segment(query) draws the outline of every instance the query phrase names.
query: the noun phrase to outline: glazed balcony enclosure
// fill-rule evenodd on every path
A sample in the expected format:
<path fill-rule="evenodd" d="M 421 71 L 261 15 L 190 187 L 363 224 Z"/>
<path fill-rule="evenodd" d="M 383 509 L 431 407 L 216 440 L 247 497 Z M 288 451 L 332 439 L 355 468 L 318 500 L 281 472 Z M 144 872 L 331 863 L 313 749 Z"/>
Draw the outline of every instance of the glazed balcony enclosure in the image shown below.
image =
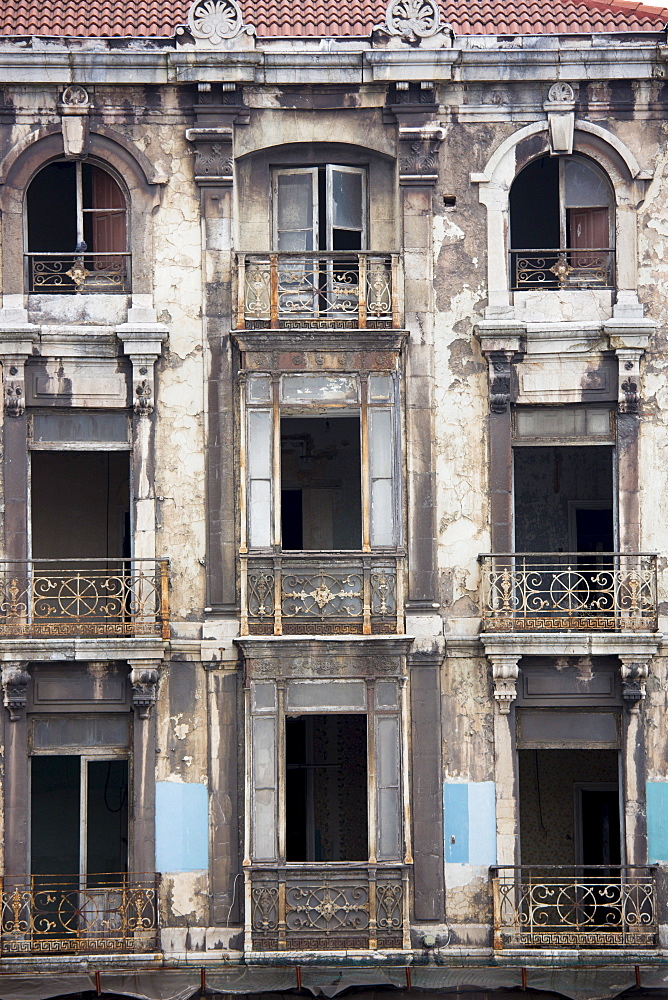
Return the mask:
<path fill-rule="evenodd" d="M 41 559 L 22 562 L 0 562 L 0 638 L 43 638 L 65 636 L 96 637 L 114 636 L 121 637 L 148 636 L 169 637 L 168 560 L 132 559 Z"/>
<path fill-rule="evenodd" d="M 158 944 L 158 900 L 159 878 L 157 874 L 122 873 L 118 874 L 4 876 L 2 888 L 2 912 L 0 950 L 1 955 L 88 954 L 155 951 Z"/>
<path fill-rule="evenodd" d="M 655 554 L 629 553 L 502 553 L 481 555 L 483 631 L 491 632 L 594 631 L 633 632 L 651 632 L 657 629 L 657 558 Z"/>
<path fill-rule="evenodd" d="M 301 328 L 372 329 L 399 329 L 401 325 L 400 272 L 400 255 L 396 253 L 381 253 L 369 251 L 301 251 L 295 252 L 237 253 L 238 304 L 237 309 L 237 329 L 297 329 Z"/>
<path fill-rule="evenodd" d="M 626 948 L 651 948 L 657 945 L 658 925 L 655 877 L 653 867 L 600 866 L 572 867 L 559 866 L 551 867 L 529 865 L 520 867 L 493 867 L 491 871 L 494 911 L 494 948 Z"/>

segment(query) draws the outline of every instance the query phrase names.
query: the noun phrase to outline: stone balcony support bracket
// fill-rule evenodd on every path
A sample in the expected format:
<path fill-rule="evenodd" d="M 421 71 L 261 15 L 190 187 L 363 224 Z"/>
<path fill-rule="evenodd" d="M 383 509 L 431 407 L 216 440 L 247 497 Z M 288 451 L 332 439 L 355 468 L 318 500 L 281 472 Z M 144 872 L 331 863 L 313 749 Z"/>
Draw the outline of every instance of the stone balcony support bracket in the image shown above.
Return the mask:
<path fill-rule="evenodd" d="M 203 126 L 185 129 L 186 138 L 195 148 L 195 182 L 199 185 L 231 186 L 233 182 L 233 128 L 229 126 Z"/>
<path fill-rule="evenodd" d="M 28 686 L 30 681 L 27 661 L 3 662 L 1 676 L 3 695 L 3 703 L 9 714 L 9 718 L 11 722 L 19 721 L 26 707 Z"/>
<path fill-rule="evenodd" d="M 519 666 L 520 652 L 494 653 L 487 653 L 492 668 L 492 676 L 494 687 L 494 697 L 498 705 L 500 714 L 505 715 L 509 714 L 512 701 L 516 699 L 516 684 L 519 674 Z"/>
<path fill-rule="evenodd" d="M 142 661 L 133 660 L 130 676 L 132 691 L 133 708 L 137 711 L 138 718 L 143 719 L 149 718 L 151 710 L 156 700 L 159 673 L 158 666 L 155 660 Z"/>
<path fill-rule="evenodd" d="M 168 337 L 168 329 L 161 324 L 141 324 L 136 326 L 128 324 L 117 328 L 117 335 L 123 346 L 123 352 L 131 359 L 133 372 L 132 385 L 132 406 L 137 416 L 149 416 L 153 411 L 155 404 L 154 370 L 155 362 L 162 352 L 162 348 Z"/>
<path fill-rule="evenodd" d="M 513 393 L 513 366 L 523 359 L 526 349 L 526 328 L 523 324 L 511 323 L 504 321 L 484 321 L 476 325 L 476 335 L 482 351 L 488 362 L 489 392 L 490 409 L 492 413 L 504 413 L 508 411 Z"/>
<path fill-rule="evenodd" d="M 32 354 L 37 331 L 33 333 L 27 329 L 0 329 L 0 360 L 2 364 L 2 372 L 4 407 L 5 415 L 12 417 L 21 416 L 25 410 L 25 363 Z"/>
<path fill-rule="evenodd" d="M 445 136 L 445 130 L 440 124 L 426 124 L 422 126 L 398 126 L 398 141 L 400 172 L 399 178 L 401 186 L 434 186 L 438 179 L 437 169 L 440 145 Z"/>
<path fill-rule="evenodd" d="M 623 697 L 631 712 L 635 713 L 639 712 L 640 704 L 646 695 L 646 682 L 649 675 L 649 659 L 633 656 L 619 655 L 621 667 L 622 687 Z"/>

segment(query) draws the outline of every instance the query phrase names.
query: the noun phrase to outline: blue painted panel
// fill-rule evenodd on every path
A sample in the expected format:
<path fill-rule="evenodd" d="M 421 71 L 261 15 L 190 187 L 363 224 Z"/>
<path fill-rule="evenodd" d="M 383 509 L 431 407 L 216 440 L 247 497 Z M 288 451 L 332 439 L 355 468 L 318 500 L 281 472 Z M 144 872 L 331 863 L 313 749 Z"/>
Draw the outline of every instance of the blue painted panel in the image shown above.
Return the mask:
<path fill-rule="evenodd" d="M 488 866 L 496 864 L 496 816 L 495 785 L 492 781 L 471 783 L 469 787 L 468 805 L 469 823 L 469 863 L 473 865 Z"/>
<path fill-rule="evenodd" d="M 445 842 L 445 861 L 452 863 L 468 863 L 469 857 L 469 814 L 468 799 L 469 785 L 465 783 L 455 783 L 445 782 L 444 787 L 444 820 Z"/>
<path fill-rule="evenodd" d="M 209 829 L 208 806 L 208 789 L 202 783 L 156 782 L 156 869 L 161 873 L 203 870 L 208 869 L 208 845 Z"/>
<path fill-rule="evenodd" d="M 647 782 L 646 791 L 647 828 L 648 832 L 648 860 L 650 864 L 668 861 L 668 782 Z"/>

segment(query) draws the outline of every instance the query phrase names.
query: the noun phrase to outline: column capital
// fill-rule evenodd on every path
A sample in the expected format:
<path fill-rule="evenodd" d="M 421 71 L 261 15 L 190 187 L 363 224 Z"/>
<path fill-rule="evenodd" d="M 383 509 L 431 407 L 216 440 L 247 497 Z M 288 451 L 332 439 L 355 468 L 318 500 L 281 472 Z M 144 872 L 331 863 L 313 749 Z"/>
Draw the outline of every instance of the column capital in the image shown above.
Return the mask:
<path fill-rule="evenodd" d="M 27 691 L 30 680 L 27 661 L 14 661 L 2 663 L 1 679 L 3 691 L 3 702 L 9 714 L 10 721 L 15 722 L 21 718 L 27 702 Z"/>
<path fill-rule="evenodd" d="M 509 714 L 511 702 L 516 699 L 516 682 L 519 675 L 519 664 L 520 653 L 495 653 L 486 652 L 492 668 L 492 676 L 494 684 L 494 696 L 499 708 L 500 714 Z"/>

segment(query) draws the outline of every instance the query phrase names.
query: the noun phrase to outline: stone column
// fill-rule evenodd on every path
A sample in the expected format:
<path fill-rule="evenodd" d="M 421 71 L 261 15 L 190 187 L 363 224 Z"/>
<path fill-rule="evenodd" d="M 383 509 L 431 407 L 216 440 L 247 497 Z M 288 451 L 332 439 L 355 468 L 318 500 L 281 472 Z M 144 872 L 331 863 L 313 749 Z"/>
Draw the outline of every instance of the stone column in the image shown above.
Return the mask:
<path fill-rule="evenodd" d="M 647 865 L 647 825 L 645 792 L 647 775 L 644 722 L 640 709 L 646 693 L 646 682 L 649 672 L 649 659 L 645 657 L 620 655 L 623 697 L 626 708 L 622 716 L 622 766 L 626 862 L 630 865 Z"/>
<path fill-rule="evenodd" d="M 32 353 L 33 337 L 28 330 L 1 329 L 0 334 L 0 356 L 2 367 L 4 410 L 3 433 L 3 462 L 2 475 L 4 487 L 4 539 L 5 559 L 23 561 L 29 557 L 29 515 L 28 504 L 29 454 L 27 446 L 27 417 L 25 407 L 25 363 Z"/>
<path fill-rule="evenodd" d="M 209 713 L 212 729 L 218 737 L 210 740 L 210 748 L 216 747 L 216 754 L 211 753 L 209 770 L 211 785 L 212 828 L 211 833 L 211 920 L 217 927 L 239 924 L 244 885 L 241 876 L 241 853 L 238 792 L 239 734 L 243 718 L 240 699 L 240 674 L 234 661 L 223 663 L 213 660 L 208 671 Z"/>
<path fill-rule="evenodd" d="M 232 347 L 230 332 L 236 325 L 232 292 L 234 260 L 233 243 L 233 122 L 241 110 L 240 106 L 202 103 L 196 107 L 198 127 L 186 129 L 186 138 L 195 146 L 195 182 L 199 188 L 202 226 L 203 322 L 208 363 L 206 376 L 208 419 L 206 447 L 207 461 L 207 604 L 213 611 L 236 614 L 235 480 L 232 463 L 235 441 L 235 406 Z M 233 91 L 224 91 L 222 96 L 238 101 L 242 98 Z"/>
<path fill-rule="evenodd" d="M 515 733 L 515 714 L 510 708 L 516 696 L 516 682 L 518 675 L 519 653 L 485 651 L 492 667 L 495 700 L 494 723 L 494 744 L 497 839 L 497 863 L 502 866 L 511 866 L 519 864 L 519 846 L 518 772 Z"/>
<path fill-rule="evenodd" d="M 133 723 L 133 770 L 134 774 L 132 812 L 133 818 L 133 836 L 134 842 L 131 863 L 134 872 L 150 874 L 155 871 L 155 777 L 156 755 L 156 713 L 152 711 L 156 698 L 160 661 L 152 660 L 132 660 L 130 676 L 134 714 Z"/>
<path fill-rule="evenodd" d="M 147 324 L 127 324 L 117 328 L 117 334 L 123 345 L 124 353 L 130 358 L 132 365 L 132 403 L 133 411 L 132 460 L 133 514 L 133 545 L 132 554 L 134 558 L 156 559 L 155 439 L 155 395 L 154 372 L 155 362 L 161 353 L 163 343 L 167 338 L 167 329 L 161 324 Z"/>
<path fill-rule="evenodd" d="M 405 127 L 399 127 L 400 193 L 403 225 L 405 324 L 410 333 L 406 361 L 406 424 L 408 516 L 407 533 L 408 567 L 407 626 L 410 632 L 410 616 L 415 615 L 434 615 L 439 606 L 436 565 L 435 456 L 433 451 L 434 431 L 433 387 L 434 383 L 433 315 L 434 311 L 433 280 L 433 190 L 438 178 L 437 165 L 439 146 L 443 131 L 439 126 Z"/>
<path fill-rule="evenodd" d="M 30 680 L 27 661 L 7 661 L 2 664 L 3 703 L 5 707 L 4 776 L 4 871 L 9 876 L 25 876 L 29 869 L 29 846 L 28 807 L 30 786 L 26 706 L 28 687 Z"/>
<path fill-rule="evenodd" d="M 476 331 L 482 351 L 488 362 L 489 378 L 489 483 L 491 544 L 493 552 L 511 552 L 514 548 L 513 466 L 512 440 L 511 403 L 515 393 L 513 365 L 523 357 L 525 328 L 521 325 L 497 321 L 485 321 L 478 324 Z"/>

